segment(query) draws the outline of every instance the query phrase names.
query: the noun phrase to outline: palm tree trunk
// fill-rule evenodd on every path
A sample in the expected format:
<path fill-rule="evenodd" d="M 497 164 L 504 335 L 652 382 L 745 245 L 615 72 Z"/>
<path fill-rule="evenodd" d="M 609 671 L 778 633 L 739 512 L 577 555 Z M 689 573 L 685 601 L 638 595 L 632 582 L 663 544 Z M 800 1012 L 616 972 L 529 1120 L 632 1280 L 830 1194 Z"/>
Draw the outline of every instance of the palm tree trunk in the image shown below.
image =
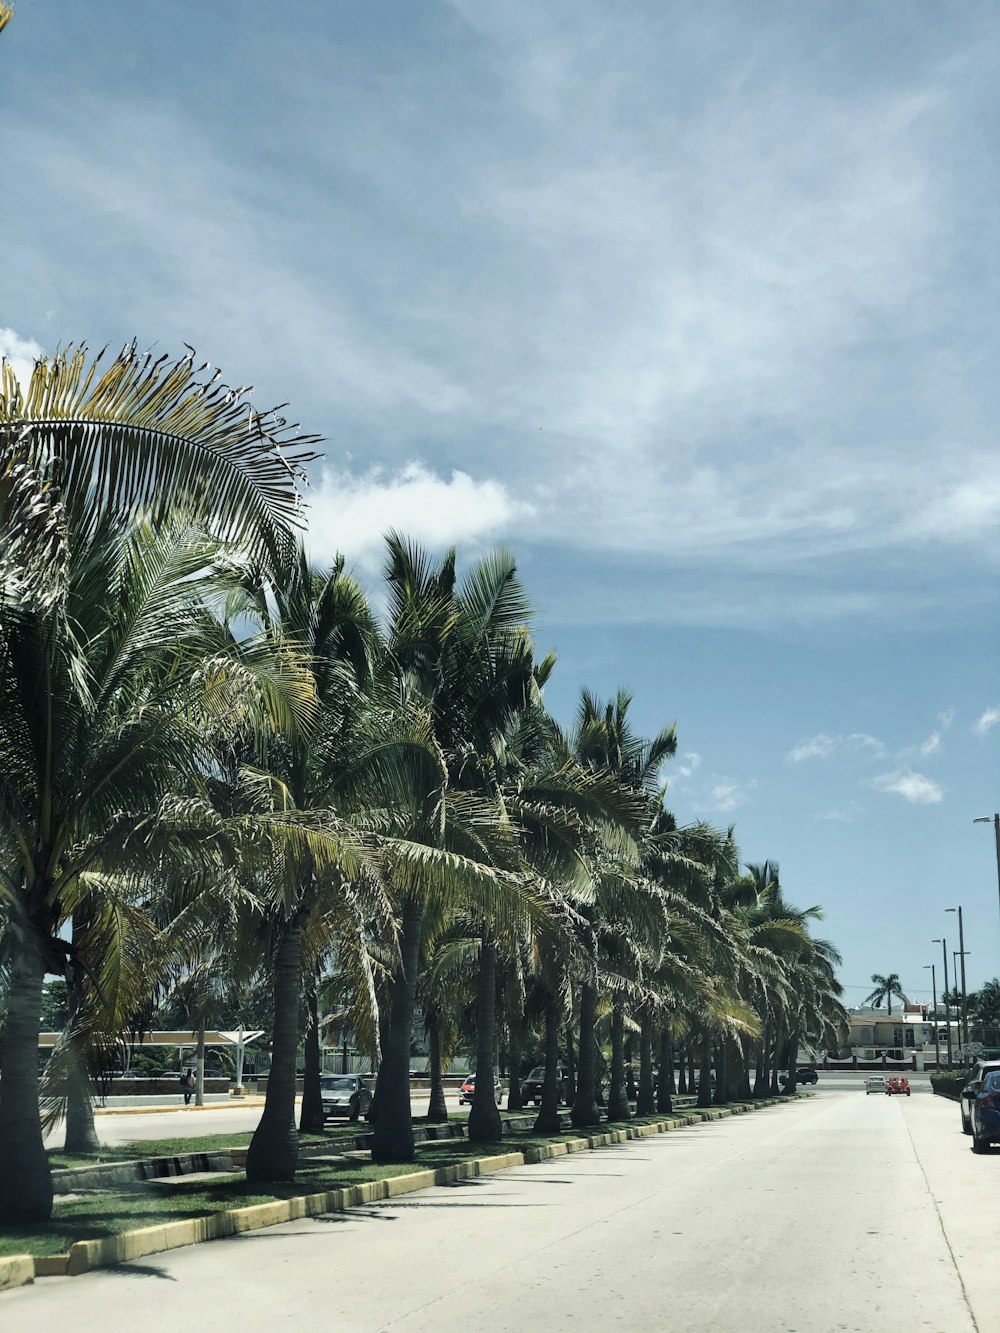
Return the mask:
<path fill-rule="evenodd" d="M 668 1027 L 663 1027 L 660 1032 L 656 1097 L 656 1111 L 662 1113 L 672 1113 L 673 1069 L 673 1054 Z"/>
<path fill-rule="evenodd" d="M 576 1088 L 577 1066 L 574 1050 L 574 1026 L 571 1014 L 567 1019 L 565 1024 L 564 1035 L 566 1054 L 567 1086 L 564 1090 L 564 1100 L 571 1106 L 575 1098 Z"/>
<path fill-rule="evenodd" d="M 618 992 L 613 995 L 611 1028 L 612 1050 L 609 1097 L 608 1102 L 608 1120 L 612 1122 L 631 1119 L 631 1110 L 626 1090 L 624 1048 L 624 1000 Z"/>
<path fill-rule="evenodd" d="M 196 1044 L 196 1087 L 195 1104 L 200 1107 L 205 1104 L 204 1090 L 205 1074 L 205 1027 L 204 1020 L 200 1018 Z"/>
<path fill-rule="evenodd" d="M 711 1074 L 712 1070 L 712 1044 L 709 1035 L 705 1034 L 702 1039 L 701 1052 L 701 1064 L 698 1081 L 697 1107 L 702 1108 L 709 1108 L 712 1104 Z"/>
<path fill-rule="evenodd" d="M 90 903 L 88 898 L 73 915 L 72 938 L 74 963 L 68 975 L 67 997 L 68 1001 L 66 1073 L 67 1106 L 66 1111 L 65 1151 L 82 1154 L 96 1153 L 100 1147 L 96 1132 L 93 1108 L 93 1093 L 85 1041 L 80 1031 L 86 999 L 84 967 L 79 957 L 87 928 Z"/>
<path fill-rule="evenodd" d="M 735 1094 L 738 1099 L 746 1101 L 751 1099 L 750 1070 L 750 1065 L 753 1053 L 753 1044 L 748 1037 L 740 1036 L 738 1049 L 740 1054 L 739 1069 L 739 1083 L 735 1090 Z"/>
<path fill-rule="evenodd" d="M 0 1223 L 11 1224 L 46 1222 L 51 1215 L 53 1194 L 49 1163 L 43 1144 L 39 1110 L 38 1040 L 44 967 L 35 940 L 29 937 L 21 942 L 10 964 L 6 1017 L 0 1037 Z"/>
<path fill-rule="evenodd" d="M 688 1090 L 686 1069 L 687 1067 L 687 1048 L 686 1044 L 681 1047 L 677 1085 L 677 1091 L 678 1095 L 687 1095 Z"/>
<path fill-rule="evenodd" d="M 595 1036 L 597 992 L 596 983 L 590 980 L 582 982 L 580 1004 L 580 1023 L 576 1088 L 571 1114 L 571 1122 L 576 1128 L 600 1123 L 600 1110 L 596 1099 Z"/>
<path fill-rule="evenodd" d="M 728 1099 L 729 1083 L 729 1044 L 724 1034 L 720 1039 L 717 1050 L 716 1069 L 716 1085 L 713 1099 L 714 1105 L 725 1105 Z"/>
<path fill-rule="evenodd" d="M 557 993 L 549 989 L 546 998 L 544 1015 L 545 1023 L 545 1072 L 539 1109 L 532 1131 L 537 1134 L 553 1135 L 561 1132 L 558 1104 L 560 1091 L 558 1078 L 559 1048 L 559 1028 L 562 1015 L 562 1007 Z"/>
<path fill-rule="evenodd" d="M 643 1005 L 640 1017 L 640 1074 L 637 1099 L 636 1114 L 641 1116 L 652 1115 L 655 1111 L 655 1095 L 653 1083 L 652 1053 L 653 1033 L 653 1017 L 649 1005 Z"/>
<path fill-rule="evenodd" d="M 698 1082 L 696 1062 L 696 1049 L 695 1042 L 692 1038 L 688 1045 L 688 1078 L 689 1092 L 694 1092 Z"/>
<path fill-rule="evenodd" d="M 635 1101 L 637 1097 L 637 1089 L 634 1074 L 633 1043 L 631 1034 L 625 1040 L 624 1050 L 625 1054 L 625 1070 L 626 1092 L 629 1102 Z"/>
<path fill-rule="evenodd" d="M 299 1031 L 299 1008 L 301 996 L 301 924 L 298 913 L 284 923 L 275 958 L 273 1043 L 264 1110 L 247 1152 L 246 1173 L 247 1181 L 289 1181 L 294 1179 L 298 1153 L 298 1136 L 294 1122 L 296 1083 L 296 1065 Z"/>
<path fill-rule="evenodd" d="M 468 1137 L 471 1142 L 496 1143 L 502 1141 L 502 1121 L 494 1094 L 494 1050 L 496 1030 L 496 982 L 497 964 L 496 945 L 489 933 L 485 931 L 481 941 L 478 997 L 476 1082 L 468 1123 Z"/>
<path fill-rule="evenodd" d="M 318 1002 L 315 977 L 314 976 L 306 992 L 307 1015 L 307 1026 L 304 1045 L 304 1066 L 303 1095 L 300 1109 L 299 1132 L 323 1133 L 324 1121 L 321 1087 L 321 1059 Z"/>
<path fill-rule="evenodd" d="M 378 1163 L 411 1162 L 415 1154 L 410 1101 L 410 1052 L 423 908 L 418 898 L 408 897 L 404 903 L 401 916 L 401 959 L 393 978 L 390 1014 L 376 1086 L 373 1109 L 372 1161 Z"/>
<path fill-rule="evenodd" d="M 449 1118 L 443 1085 L 439 1021 L 439 1011 L 436 1006 L 429 1006 L 425 1011 L 425 1022 L 428 1041 L 430 1073 L 429 1103 L 426 1118 L 429 1123 L 447 1123 Z"/>
<path fill-rule="evenodd" d="M 793 1030 L 789 1036 L 786 1057 L 787 1077 L 785 1087 L 785 1092 L 790 1095 L 794 1095 L 797 1086 L 796 1079 L 798 1044 L 798 1033 Z"/>
<path fill-rule="evenodd" d="M 521 1028 L 519 1018 L 513 1018 L 509 1025 L 509 1036 L 508 1053 L 509 1075 L 507 1107 L 508 1111 L 517 1111 L 523 1109 L 523 1103 L 521 1095 Z"/>

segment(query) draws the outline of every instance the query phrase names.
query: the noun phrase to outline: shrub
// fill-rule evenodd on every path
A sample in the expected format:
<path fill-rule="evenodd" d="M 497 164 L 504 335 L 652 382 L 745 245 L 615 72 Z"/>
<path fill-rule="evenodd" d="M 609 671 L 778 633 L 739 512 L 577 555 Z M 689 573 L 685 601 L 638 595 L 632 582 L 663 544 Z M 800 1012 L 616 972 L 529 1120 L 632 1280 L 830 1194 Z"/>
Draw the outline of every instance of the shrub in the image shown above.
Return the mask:
<path fill-rule="evenodd" d="M 966 1069 L 957 1071 L 943 1071 L 931 1073 L 931 1083 L 933 1092 L 937 1095 L 941 1095 L 953 1100 L 959 1100 L 961 1091 L 969 1079 L 969 1073 Z"/>

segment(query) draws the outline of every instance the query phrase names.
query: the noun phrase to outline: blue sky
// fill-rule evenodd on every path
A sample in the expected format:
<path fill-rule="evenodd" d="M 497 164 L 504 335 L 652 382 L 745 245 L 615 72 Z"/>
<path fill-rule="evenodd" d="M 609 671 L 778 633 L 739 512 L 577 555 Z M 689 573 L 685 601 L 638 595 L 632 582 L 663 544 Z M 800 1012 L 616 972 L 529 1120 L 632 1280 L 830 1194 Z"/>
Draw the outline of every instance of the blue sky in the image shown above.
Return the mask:
<path fill-rule="evenodd" d="M 5 131 L 0 346 L 16 359 L 70 340 L 154 343 L 178 353 L 186 341 L 264 404 L 290 399 L 297 419 L 327 437 L 325 465 L 314 473 L 309 540 L 318 560 L 341 548 L 366 579 L 378 575 L 381 531 L 395 525 L 437 548 L 454 542 L 465 559 L 499 541 L 512 545 L 538 605 L 537 640 L 561 654 L 548 703 L 566 721 L 584 683 L 601 695 L 629 685 L 641 729 L 677 721 L 680 757 L 669 766 L 669 803 L 681 821 L 733 822 L 746 860 L 778 859 L 790 898 L 827 909 L 822 931 L 842 949 L 847 1000 L 863 998 L 871 971 L 894 972 L 921 998 L 942 931 L 958 939 L 947 905 L 965 906 L 970 985 L 1000 972 L 1000 912 L 991 829 L 970 822 L 1000 805 L 997 585 L 1000 484 L 996 453 L 1000 203 L 995 151 L 999 14 L 994 3 L 683 4 L 424 0 L 135 4 L 22 0 L 0 41 L 0 114 Z"/>

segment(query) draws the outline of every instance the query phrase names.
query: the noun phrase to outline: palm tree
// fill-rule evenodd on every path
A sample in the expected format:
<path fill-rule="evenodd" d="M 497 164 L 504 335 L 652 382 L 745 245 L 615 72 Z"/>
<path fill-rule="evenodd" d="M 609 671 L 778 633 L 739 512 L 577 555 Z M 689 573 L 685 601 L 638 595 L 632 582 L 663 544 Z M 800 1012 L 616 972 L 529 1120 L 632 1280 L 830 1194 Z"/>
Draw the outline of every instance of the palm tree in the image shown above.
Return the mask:
<path fill-rule="evenodd" d="M 904 1004 L 909 1003 L 908 998 L 902 990 L 899 974 L 893 973 L 886 976 L 879 974 L 872 974 L 871 978 L 874 987 L 872 991 L 865 999 L 864 1003 L 871 1004 L 876 1008 L 880 1007 L 883 999 L 888 1001 L 888 1016 L 892 1016 L 892 1000 L 894 995 Z"/>
<path fill-rule="evenodd" d="M 11 911 L 5 941 L 9 957 L 9 1015 L 0 1046 L 0 1215 L 38 1218 L 50 1209 L 48 1171 L 38 1126 L 37 1039 L 42 973 L 65 973 L 75 957 L 58 932 L 64 920 L 83 909 L 94 922 L 102 920 L 95 895 L 109 901 L 116 884 L 159 872 L 193 840 L 200 817 L 197 799 L 211 729 L 253 709 L 268 667 L 227 642 L 204 599 L 211 585 L 212 550 L 202 542 L 191 543 L 186 528 L 140 524 L 128 533 L 103 525 L 90 540 L 75 543 L 65 594 L 52 608 L 33 606 L 0 619 L 0 751 L 6 759 L 0 779 L 0 871 Z M 290 685 L 289 675 L 270 683 L 273 703 Z M 213 854 L 210 832 L 199 852 L 203 860 Z M 98 977 L 106 960 L 90 957 L 91 972 Z M 285 710 L 298 706 L 286 692 Z"/>
<path fill-rule="evenodd" d="M 115 858 L 135 870 L 157 808 L 176 785 L 195 780 L 205 746 L 188 721 L 196 704 L 210 713 L 233 696 L 232 653 L 221 645 L 200 596 L 215 556 L 203 542 L 194 554 L 191 525 L 211 528 L 268 558 L 281 547 L 297 508 L 296 481 L 313 441 L 274 413 L 249 414 L 241 392 L 198 380 L 191 355 L 173 364 L 125 348 L 104 370 L 79 347 L 37 364 L 25 393 L 5 362 L 0 377 L 0 537 L 6 556 L 0 566 L 0 881 L 10 909 L 3 942 L 9 963 L 7 1018 L 0 1046 L 0 1219 L 33 1221 L 49 1217 L 51 1188 L 38 1115 L 37 1039 L 42 975 L 65 972 L 70 954 L 59 932 L 83 873 Z M 5 542 L 26 518 L 31 547 Z M 185 520 L 172 519 L 182 504 Z"/>

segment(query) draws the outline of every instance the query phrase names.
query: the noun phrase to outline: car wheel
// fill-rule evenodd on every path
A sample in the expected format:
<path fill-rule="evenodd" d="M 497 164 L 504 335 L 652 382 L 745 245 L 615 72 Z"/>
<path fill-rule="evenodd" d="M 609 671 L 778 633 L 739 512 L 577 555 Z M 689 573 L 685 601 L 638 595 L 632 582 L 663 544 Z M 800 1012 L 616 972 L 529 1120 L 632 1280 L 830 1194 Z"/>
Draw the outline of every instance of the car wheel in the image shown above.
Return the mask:
<path fill-rule="evenodd" d="M 351 1109 L 349 1118 L 352 1123 L 356 1123 L 359 1119 L 360 1109 L 358 1104 L 355 1104 Z"/>
<path fill-rule="evenodd" d="M 972 1129 L 971 1124 L 963 1115 L 962 1122 L 962 1132 L 966 1135 L 972 1135 Z"/>
<path fill-rule="evenodd" d="M 973 1153 L 978 1155 L 987 1153 L 989 1144 L 986 1141 L 979 1138 L 973 1133 L 971 1148 Z"/>

